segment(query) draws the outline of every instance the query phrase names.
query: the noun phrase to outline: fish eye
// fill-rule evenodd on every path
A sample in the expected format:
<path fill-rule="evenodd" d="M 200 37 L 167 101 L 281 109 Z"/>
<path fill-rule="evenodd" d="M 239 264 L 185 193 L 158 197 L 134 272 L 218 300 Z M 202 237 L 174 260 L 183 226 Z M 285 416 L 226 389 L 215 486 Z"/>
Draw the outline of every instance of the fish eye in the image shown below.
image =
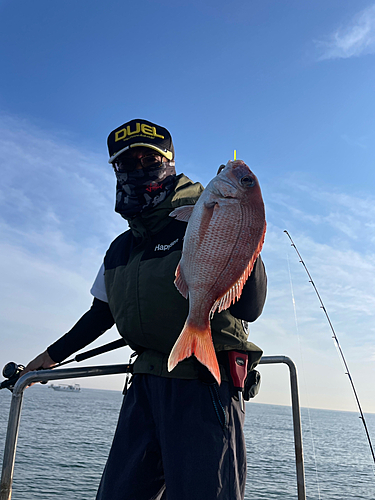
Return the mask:
<path fill-rule="evenodd" d="M 253 187 L 255 184 L 255 179 L 252 177 L 247 175 L 240 179 L 240 184 L 245 187 Z"/>

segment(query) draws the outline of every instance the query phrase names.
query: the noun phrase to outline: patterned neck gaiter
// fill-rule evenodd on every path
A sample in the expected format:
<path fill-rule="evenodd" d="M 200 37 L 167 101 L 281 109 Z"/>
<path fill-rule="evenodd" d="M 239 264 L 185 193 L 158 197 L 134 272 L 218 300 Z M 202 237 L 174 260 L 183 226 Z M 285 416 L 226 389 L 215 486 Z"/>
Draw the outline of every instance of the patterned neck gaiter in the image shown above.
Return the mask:
<path fill-rule="evenodd" d="M 174 187 L 176 178 L 175 164 L 174 160 L 169 162 L 164 162 L 160 167 L 152 169 L 141 169 L 128 172 L 115 172 L 117 178 L 115 211 L 120 214 L 127 220 L 143 212 L 153 208 L 166 199 L 166 198 L 172 191 Z"/>

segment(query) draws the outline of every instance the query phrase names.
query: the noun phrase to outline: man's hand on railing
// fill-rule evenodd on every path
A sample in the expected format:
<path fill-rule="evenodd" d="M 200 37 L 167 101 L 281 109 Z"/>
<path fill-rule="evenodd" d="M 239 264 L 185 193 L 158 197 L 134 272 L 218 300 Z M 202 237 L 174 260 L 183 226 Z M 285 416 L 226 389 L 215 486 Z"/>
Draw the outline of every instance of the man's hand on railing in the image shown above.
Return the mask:
<path fill-rule="evenodd" d="M 55 361 L 53 361 L 46 350 L 31 361 L 27 364 L 25 368 L 22 372 L 21 375 L 23 375 L 31 371 L 33 371 L 41 369 L 46 369 L 51 368 L 57 364 Z M 31 386 L 35 383 L 31 383 L 30 386 Z"/>

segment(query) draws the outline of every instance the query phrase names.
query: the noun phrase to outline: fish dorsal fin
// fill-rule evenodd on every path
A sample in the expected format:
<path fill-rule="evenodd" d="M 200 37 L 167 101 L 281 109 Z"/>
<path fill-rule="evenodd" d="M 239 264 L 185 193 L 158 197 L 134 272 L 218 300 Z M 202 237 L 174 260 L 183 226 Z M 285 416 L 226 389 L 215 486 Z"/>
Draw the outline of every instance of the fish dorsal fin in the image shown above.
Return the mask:
<path fill-rule="evenodd" d="M 188 222 L 195 205 L 184 205 L 173 210 L 168 216 L 173 217 L 181 221 Z"/>
<path fill-rule="evenodd" d="M 256 249 L 248 265 L 241 276 L 237 281 L 223 296 L 216 300 L 211 309 L 210 314 L 211 319 L 217 309 L 219 313 L 222 311 L 230 307 L 230 305 L 240 298 L 243 288 L 253 269 L 256 260 L 261 251 L 264 241 L 266 229 L 266 224 L 265 224 L 262 236 Z"/>
<path fill-rule="evenodd" d="M 174 283 L 176 287 L 184 298 L 186 299 L 188 296 L 188 287 L 185 279 L 182 273 L 180 263 L 179 263 L 176 269 L 175 274 L 175 279 Z"/>

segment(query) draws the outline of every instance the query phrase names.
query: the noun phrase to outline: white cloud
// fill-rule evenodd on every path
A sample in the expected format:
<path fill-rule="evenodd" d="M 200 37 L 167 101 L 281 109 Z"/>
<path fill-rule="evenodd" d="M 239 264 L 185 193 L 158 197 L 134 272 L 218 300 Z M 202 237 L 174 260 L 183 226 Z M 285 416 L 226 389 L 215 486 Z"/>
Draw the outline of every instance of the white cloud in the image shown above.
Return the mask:
<path fill-rule="evenodd" d="M 375 199 L 370 195 L 362 196 L 357 193 L 341 193 L 318 183 L 300 182 L 293 175 L 290 179 L 276 180 L 274 187 L 267 186 L 268 195 L 266 201 L 269 225 L 263 252 L 269 279 L 268 298 L 263 316 L 253 326 L 254 341 L 265 349 L 266 354 L 286 354 L 300 364 L 299 342 L 304 353 L 309 352 L 309 359 L 306 365 L 306 377 L 325 387 L 327 392 L 335 392 L 337 388 L 333 382 L 325 385 L 323 364 L 335 366 L 337 371 L 341 369 L 332 339 L 329 325 L 322 311 L 317 297 L 306 273 L 283 230 L 289 231 L 308 268 L 319 291 L 345 353 L 348 357 L 350 368 L 355 371 L 361 383 L 365 385 L 370 364 L 369 348 L 374 342 L 375 298 L 375 255 L 372 238 L 374 233 Z M 298 332 L 295 324 L 290 281 L 292 280 L 298 326 Z M 316 401 L 320 398 L 317 392 L 310 401 Z M 375 407 L 371 402 L 368 407 L 375 412 Z"/>
<path fill-rule="evenodd" d="M 342 26 L 330 35 L 324 40 L 318 40 L 315 43 L 320 53 L 318 60 L 323 60 L 355 57 L 375 53 L 375 4 L 357 14 L 347 26 Z"/>
<path fill-rule="evenodd" d="M 0 272 L 2 284 L 0 291 L 0 336 L 2 348 L 0 352 L 0 367 L 12 358 L 24 362 L 28 361 L 69 329 L 90 306 L 92 298 L 89 291 L 106 249 L 113 238 L 127 228 L 125 221 L 113 211 L 115 188 L 115 180 L 105 156 L 98 156 L 89 151 L 83 151 L 62 138 L 38 129 L 31 124 L 13 117 L 2 116 L 0 120 L 0 162 L 2 166 L 2 181 L 0 187 Z"/>
<path fill-rule="evenodd" d="M 375 198 L 370 192 L 340 192 L 333 186 L 325 186 L 319 181 L 315 183 L 305 177 L 291 176 L 280 181 L 278 191 L 274 185 L 268 196 L 267 209 L 268 216 L 280 227 L 283 223 L 283 229 L 300 229 L 303 224 L 305 234 L 310 234 L 313 239 L 323 241 L 335 247 L 339 246 L 356 249 L 362 254 L 373 255 L 373 243 L 375 239 Z"/>
<path fill-rule="evenodd" d="M 329 324 L 320 306 L 319 301 L 299 258 L 287 237 L 275 223 L 270 223 L 263 253 L 269 280 L 268 296 L 263 315 L 251 328 L 251 339 L 264 350 L 265 355 L 286 355 L 295 362 L 300 373 L 300 393 L 302 405 L 350 410 L 356 411 L 343 366 L 336 350 Z M 319 224 L 312 230 L 305 225 L 304 219 L 299 226 L 294 219 L 295 227 L 291 234 L 316 285 L 333 325 L 359 392 L 363 395 L 362 404 L 366 411 L 375 411 L 373 390 L 368 388 L 373 370 L 375 303 L 375 252 L 363 254 L 360 246 L 355 250 L 337 245 L 334 240 L 323 243 L 316 240 L 321 230 Z M 260 367 L 264 380 L 258 402 L 276 402 L 288 405 L 286 393 L 288 385 L 287 379 L 274 391 L 274 385 L 285 370 L 280 367 L 269 368 Z M 296 324 L 291 289 L 291 281 L 296 310 Z"/>
<path fill-rule="evenodd" d="M 127 228 L 126 223 L 113 211 L 115 192 L 114 178 L 105 156 L 99 156 L 70 145 L 66 140 L 47 134 L 31 125 L 10 117 L 3 117 L 0 122 L 0 161 L 2 165 L 2 182 L 0 188 L 0 205 L 1 209 L 0 226 L 3 236 L 2 240 L 26 247 L 35 253 L 43 254 L 44 259 L 56 261 L 60 255 L 62 261 L 69 255 L 70 249 L 78 246 L 85 248 L 85 253 L 96 250 L 99 254 L 104 252 L 112 238 Z"/>
<path fill-rule="evenodd" d="M 364 150 L 368 148 L 368 145 L 373 143 L 372 142 L 373 138 L 366 135 L 358 138 L 354 138 L 350 137 L 346 134 L 343 134 L 341 137 L 347 144 L 351 146 L 358 147 Z"/>

